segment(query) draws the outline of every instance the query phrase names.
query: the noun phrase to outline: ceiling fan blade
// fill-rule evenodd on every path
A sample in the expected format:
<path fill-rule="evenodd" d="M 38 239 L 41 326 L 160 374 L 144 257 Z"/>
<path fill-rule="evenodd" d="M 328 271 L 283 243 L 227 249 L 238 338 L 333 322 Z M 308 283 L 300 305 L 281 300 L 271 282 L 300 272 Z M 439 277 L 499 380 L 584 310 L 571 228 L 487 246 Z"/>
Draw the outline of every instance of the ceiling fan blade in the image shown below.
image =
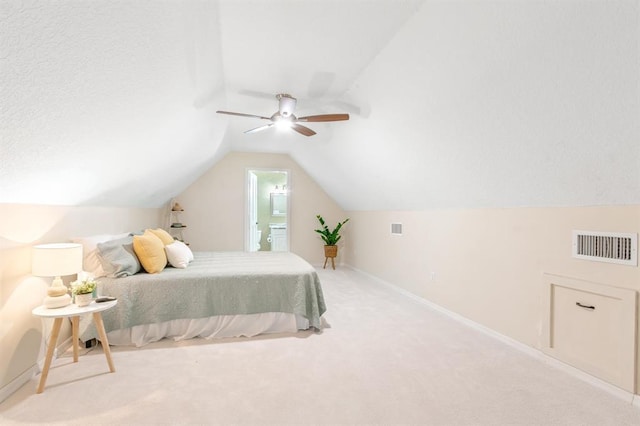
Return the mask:
<path fill-rule="evenodd" d="M 323 122 L 338 121 L 349 120 L 349 114 L 325 114 L 321 115 L 317 115 L 301 117 L 297 118 L 297 121 L 308 122 Z"/>
<path fill-rule="evenodd" d="M 275 124 L 273 123 L 265 125 L 255 128 L 251 129 L 244 132 L 246 134 L 258 132 L 266 129 L 273 126 Z"/>
<path fill-rule="evenodd" d="M 225 111 L 216 111 L 216 113 L 223 114 L 253 118 L 257 118 L 261 119 L 270 120 L 270 118 L 268 117 L 261 116 L 250 114 L 241 113 Z"/>
<path fill-rule="evenodd" d="M 316 134 L 316 132 L 309 128 L 295 123 L 291 123 L 291 129 L 305 136 L 312 136 Z"/>
<path fill-rule="evenodd" d="M 266 99 L 273 100 L 275 94 L 271 93 L 263 92 L 256 90 L 247 89 L 243 89 L 236 92 L 240 95 L 249 96 L 249 97 Z"/>

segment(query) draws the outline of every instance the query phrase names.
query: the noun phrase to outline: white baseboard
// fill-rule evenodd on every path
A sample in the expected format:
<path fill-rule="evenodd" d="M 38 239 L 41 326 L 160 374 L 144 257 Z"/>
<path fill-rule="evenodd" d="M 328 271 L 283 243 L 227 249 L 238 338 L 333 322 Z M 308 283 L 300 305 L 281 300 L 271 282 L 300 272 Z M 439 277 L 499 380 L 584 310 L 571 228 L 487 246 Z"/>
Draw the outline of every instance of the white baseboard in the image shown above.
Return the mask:
<path fill-rule="evenodd" d="M 524 344 L 514 339 L 499 333 L 494 330 L 447 309 L 428 300 L 414 294 L 398 286 L 383 280 L 377 277 L 350 265 L 345 265 L 346 267 L 364 275 L 372 280 L 408 297 L 437 311 L 461 323 L 496 339 L 516 349 L 553 367 L 566 372 L 621 399 L 626 401 L 640 409 L 640 395 L 636 395 L 611 384 L 574 367 L 558 360 L 544 353 L 540 350 Z"/>
<path fill-rule="evenodd" d="M 30 367 L 23 373 L 18 376 L 9 383 L 1 388 L 0 389 L 0 403 L 1 403 L 26 384 L 35 376 L 41 372 L 44 362 L 44 358 L 39 360 L 35 364 Z M 58 359 L 58 354 L 65 353 L 72 345 L 72 337 L 69 337 L 57 346 L 54 352 L 53 360 Z"/>
<path fill-rule="evenodd" d="M 27 383 L 40 371 L 38 365 L 33 365 L 26 371 L 1 388 L 0 389 L 0 403 L 2 402 Z"/>

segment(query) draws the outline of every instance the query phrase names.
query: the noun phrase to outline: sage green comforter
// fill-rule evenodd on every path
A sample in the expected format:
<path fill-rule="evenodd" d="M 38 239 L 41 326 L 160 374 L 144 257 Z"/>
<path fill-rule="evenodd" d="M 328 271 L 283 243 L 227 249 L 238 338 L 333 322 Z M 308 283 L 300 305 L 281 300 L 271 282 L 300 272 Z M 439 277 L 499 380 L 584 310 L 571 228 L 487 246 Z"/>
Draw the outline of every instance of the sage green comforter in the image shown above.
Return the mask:
<path fill-rule="evenodd" d="M 99 295 L 117 297 L 118 305 L 102 313 L 106 331 L 128 328 L 138 325 L 150 324 L 179 319 L 193 319 L 213 316 L 280 312 L 298 314 L 308 319 L 310 326 L 320 328 L 321 322 L 320 318 L 326 310 L 321 285 L 315 269 L 307 262 L 295 254 L 286 252 L 194 252 L 194 259 L 186 269 L 166 268 L 158 274 L 141 273 L 124 278 L 99 278 L 98 283 Z M 98 337 L 89 315 L 81 319 L 81 341 Z"/>

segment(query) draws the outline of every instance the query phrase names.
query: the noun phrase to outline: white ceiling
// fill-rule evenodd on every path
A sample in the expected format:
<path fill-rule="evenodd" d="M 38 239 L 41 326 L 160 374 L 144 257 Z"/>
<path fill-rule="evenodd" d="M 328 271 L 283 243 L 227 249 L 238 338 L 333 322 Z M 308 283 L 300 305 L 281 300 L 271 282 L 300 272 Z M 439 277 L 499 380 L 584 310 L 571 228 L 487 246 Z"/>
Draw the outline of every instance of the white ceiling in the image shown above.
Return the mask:
<path fill-rule="evenodd" d="M 23 203 L 158 206 L 179 193 L 230 150 L 288 152 L 345 210 L 552 205 L 640 204 L 640 66 L 639 5 L 638 1 L 534 2 L 379 0 L 263 0 L 94 2 L 31 2 L 3 0 L 0 11 L 0 105 L 1 133 L 0 203 Z M 285 92 L 298 97 L 297 115 L 331 112 L 350 112 L 350 122 L 308 124 L 319 133 L 311 138 L 269 130 L 247 135 L 242 132 L 261 124 L 259 120 L 214 114 L 219 109 L 269 116 L 278 109 L 275 94 Z"/>

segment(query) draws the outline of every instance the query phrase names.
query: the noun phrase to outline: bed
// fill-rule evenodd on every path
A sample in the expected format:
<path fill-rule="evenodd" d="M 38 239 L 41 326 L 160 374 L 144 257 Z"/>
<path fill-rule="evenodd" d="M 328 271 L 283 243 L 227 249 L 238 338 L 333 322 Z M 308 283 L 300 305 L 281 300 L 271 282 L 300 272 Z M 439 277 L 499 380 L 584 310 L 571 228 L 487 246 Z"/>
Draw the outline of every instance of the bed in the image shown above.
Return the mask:
<path fill-rule="evenodd" d="M 199 337 L 205 338 L 251 336 L 268 333 L 289 332 L 312 328 L 321 329 L 326 308 L 320 281 L 314 268 L 299 256 L 288 252 L 195 252 L 193 261 L 184 269 L 169 267 L 156 274 L 140 273 L 120 278 L 98 278 L 98 295 L 117 297 L 118 305 L 102 314 L 109 343 L 115 345 L 142 345 L 165 338 L 178 340 Z M 85 315 L 80 321 L 80 337 L 83 342 L 97 337 L 97 333 L 90 317 Z"/>

